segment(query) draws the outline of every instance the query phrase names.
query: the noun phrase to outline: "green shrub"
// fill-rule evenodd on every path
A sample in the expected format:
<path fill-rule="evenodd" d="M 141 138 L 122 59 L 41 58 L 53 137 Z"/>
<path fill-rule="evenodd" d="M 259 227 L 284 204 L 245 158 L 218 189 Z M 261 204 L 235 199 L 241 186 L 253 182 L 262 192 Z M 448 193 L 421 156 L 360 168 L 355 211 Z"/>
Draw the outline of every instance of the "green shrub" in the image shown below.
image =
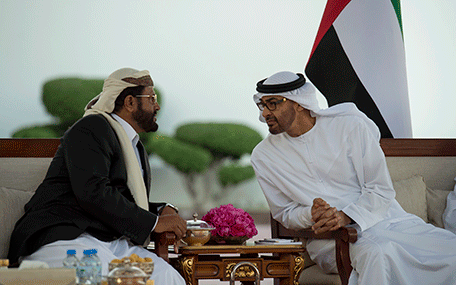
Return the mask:
<path fill-rule="evenodd" d="M 61 137 L 60 133 L 57 131 L 51 126 L 35 126 L 31 127 L 28 127 L 20 129 L 12 134 L 13 139 L 14 138 L 57 138 Z"/>
<path fill-rule="evenodd" d="M 173 166 L 178 170 L 186 174 L 195 173 L 200 173 L 207 169 L 213 159 L 213 158 L 209 151 L 197 146 L 185 143 L 164 135 L 157 134 L 149 136 L 145 146 L 148 153 L 153 153 L 159 155 L 164 161 Z"/>
<path fill-rule="evenodd" d="M 67 126 L 71 125 L 83 116 L 84 112 L 84 108 L 90 100 L 101 92 L 104 80 L 96 79 L 91 80 L 76 78 L 61 78 L 59 79 L 51 80 L 46 82 L 43 87 L 42 99 L 48 113 L 57 118 L 60 124 Z"/>
<path fill-rule="evenodd" d="M 262 139 L 261 135 L 254 130 L 244 125 L 231 123 L 193 123 L 184 125 L 177 128 L 175 136 L 179 140 L 201 146 L 201 147 L 209 149 L 214 156 L 219 157 L 231 157 L 238 160 L 243 154 L 251 153 L 253 149 Z"/>
<path fill-rule="evenodd" d="M 252 178 L 255 176 L 254 170 L 253 170 L 252 166 L 229 165 L 221 168 L 218 174 L 220 184 L 225 187 L 228 186 L 237 184 Z"/>

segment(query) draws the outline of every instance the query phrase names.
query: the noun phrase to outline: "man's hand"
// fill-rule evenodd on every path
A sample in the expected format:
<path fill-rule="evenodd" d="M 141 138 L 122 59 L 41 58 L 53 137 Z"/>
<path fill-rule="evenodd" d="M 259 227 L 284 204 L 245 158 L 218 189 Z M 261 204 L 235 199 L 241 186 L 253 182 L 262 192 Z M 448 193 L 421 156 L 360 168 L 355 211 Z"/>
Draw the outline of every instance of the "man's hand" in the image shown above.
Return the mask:
<path fill-rule="evenodd" d="M 175 211 L 175 210 L 169 207 L 165 207 L 165 208 L 162 212 L 162 214 L 158 217 L 158 221 L 156 226 L 154 232 L 158 233 L 167 232 L 173 232 L 176 236 L 176 242 L 174 245 L 175 252 L 177 253 L 181 238 L 186 234 L 187 225 L 186 221 L 179 216 Z M 169 208 L 172 212 L 172 214 L 163 214 L 168 212 L 166 208 Z"/>
<path fill-rule="evenodd" d="M 331 216 L 333 211 L 330 206 L 327 202 L 320 198 L 317 198 L 313 200 L 313 204 L 311 209 L 312 221 L 316 223 L 317 222 L 322 218 L 326 217 Z"/>
<path fill-rule="evenodd" d="M 312 228 L 316 234 L 318 234 L 339 229 L 339 228 L 351 223 L 351 219 L 347 215 L 341 211 L 338 211 L 335 207 L 331 207 L 327 202 L 320 198 L 316 198 L 313 202 L 312 208 L 311 209 L 312 219 L 315 223 Z"/>

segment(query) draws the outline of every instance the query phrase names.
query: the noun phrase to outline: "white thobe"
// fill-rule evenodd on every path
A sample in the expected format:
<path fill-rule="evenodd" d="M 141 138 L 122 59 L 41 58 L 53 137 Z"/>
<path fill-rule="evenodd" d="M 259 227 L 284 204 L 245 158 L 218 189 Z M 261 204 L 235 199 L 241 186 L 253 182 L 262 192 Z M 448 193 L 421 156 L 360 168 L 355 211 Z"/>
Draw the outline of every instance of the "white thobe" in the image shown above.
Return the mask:
<path fill-rule="evenodd" d="M 65 256 L 68 249 L 75 249 L 77 253 L 78 258 L 82 257 L 83 250 L 93 248 L 97 249 L 98 255 L 102 264 L 102 276 L 108 276 L 108 264 L 114 259 L 121 259 L 129 256 L 134 253 L 143 258 L 148 257 L 152 259 L 154 264 L 154 269 L 150 278 L 155 281 L 155 284 L 178 285 L 185 285 L 185 280 L 172 266 L 163 259 L 159 257 L 154 253 L 140 246 L 133 245 L 126 239 L 122 238 L 108 242 L 104 242 L 97 239 L 88 234 L 84 233 L 74 240 L 60 240 L 43 246 L 38 250 L 22 260 L 35 261 L 39 261 L 46 262 L 51 268 L 58 267 L 62 267 L 62 261 Z"/>
<path fill-rule="evenodd" d="M 456 186 L 455 186 L 453 191 L 448 194 L 446 201 L 446 207 L 442 216 L 443 221 L 445 229 L 447 229 L 452 232 L 456 234 Z M 455 180 L 456 182 L 456 177 Z"/>
<path fill-rule="evenodd" d="M 288 228 L 295 229 L 305 228 L 311 226 L 311 207 L 315 198 L 319 197 L 346 214 L 355 222 L 359 233 L 358 241 L 350 246 L 350 255 L 354 269 L 349 284 L 456 284 L 456 236 L 450 232 L 427 224 L 416 216 L 406 213 L 395 199 L 395 194 L 384 156 L 379 144 L 379 136 L 360 116 L 344 116 L 317 116 L 315 126 L 308 132 L 298 137 L 291 137 L 285 133 L 270 135 L 254 149 L 251 159 L 257 178 L 268 202 L 273 217 Z M 325 270 L 332 272 L 336 271 L 334 242 L 325 240 L 308 241 L 307 249 L 312 259 Z"/>

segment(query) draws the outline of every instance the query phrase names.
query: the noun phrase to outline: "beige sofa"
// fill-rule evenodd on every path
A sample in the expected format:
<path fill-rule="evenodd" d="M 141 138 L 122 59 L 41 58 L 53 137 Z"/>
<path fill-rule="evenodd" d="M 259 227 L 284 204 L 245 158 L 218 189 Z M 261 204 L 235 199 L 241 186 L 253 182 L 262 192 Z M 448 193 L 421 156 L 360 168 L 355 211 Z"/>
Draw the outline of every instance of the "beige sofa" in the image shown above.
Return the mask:
<path fill-rule="evenodd" d="M 421 217 L 426 221 L 442 227 L 443 223 L 441 218 L 445 205 L 445 199 L 449 192 L 453 190 L 456 173 L 456 139 L 383 139 L 381 144 L 387 157 L 387 162 L 397 193 L 397 198 L 406 210 Z M 49 164 L 59 144 L 59 139 L 0 139 L 0 224 L 2 228 L 0 232 L 0 259 L 6 258 L 9 245 L 9 238 L 15 223 L 23 213 L 23 206 L 29 199 L 45 175 Z M 299 280 L 300 284 L 341 284 L 339 276 L 324 274 L 318 267 L 307 260 L 307 266 L 302 273 Z M 157 242 L 161 245 L 156 247 L 156 251 L 160 256 L 167 257 L 167 246 L 161 246 L 172 241 L 172 239 L 161 237 Z"/>
<path fill-rule="evenodd" d="M 382 139 L 381 143 L 396 192 L 396 199 L 407 212 L 415 214 L 424 220 L 439 227 L 443 227 L 442 215 L 446 205 L 446 196 L 454 189 L 456 173 L 456 139 Z M 299 279 L 299 284 L 344 284 L 338 274 L 325 274 L 305 255 L 306 265 Z M 291 233 L 273 220 L 271 222 L 273 237 L 306 236 L 302 233 Z"/>
<path fill-rule="evenodd" d="M 0 259 L 6 259 L 8 252 L 10 236 L 16 222 L 24 213 L 24 206 L 29 200 L 38 186 L 42 181 L 45 176 L 49 165 L 60 143 L 58 139 L 0 139 L 0 223 L 1 227 L 0 236 Z M 168 258 L 168 245 L 174 244 L 174 235 L 170 233 L 164 233 L 155 237 L 155 253 L 167 260 Z"/>

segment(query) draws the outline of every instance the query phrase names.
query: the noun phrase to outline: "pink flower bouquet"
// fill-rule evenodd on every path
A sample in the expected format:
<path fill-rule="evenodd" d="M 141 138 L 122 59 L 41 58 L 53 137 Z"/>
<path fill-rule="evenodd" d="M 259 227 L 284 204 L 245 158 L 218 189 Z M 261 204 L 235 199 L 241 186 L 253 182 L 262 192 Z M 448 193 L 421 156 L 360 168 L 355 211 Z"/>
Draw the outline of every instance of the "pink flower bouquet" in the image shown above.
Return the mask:
<path fill-rule="evenodd" d="M 242 237 L 244 236 L 250 238 L 258 234 L 258 232 L 255 226 L 253 218 L 246 212 L 244 210 L 236 208 L 231 204 L 227 204 L 229 205 L 224 205 L 211 209 L 207 214 L 202 217 L 202 220 L 205 221 L 216 229 L 211 231 L 211 235 L 215 236 L 226 237 Z"/>

